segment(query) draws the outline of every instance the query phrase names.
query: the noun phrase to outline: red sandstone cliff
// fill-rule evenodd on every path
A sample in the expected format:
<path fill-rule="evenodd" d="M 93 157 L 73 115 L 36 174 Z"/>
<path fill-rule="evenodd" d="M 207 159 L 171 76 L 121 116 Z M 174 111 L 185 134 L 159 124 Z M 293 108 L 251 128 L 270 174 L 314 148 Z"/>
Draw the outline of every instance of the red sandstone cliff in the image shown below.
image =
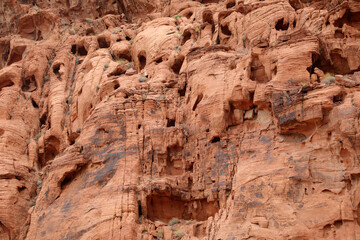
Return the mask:
<path fill-rule="evenodd" d="M 200 0 L 196 1 L 164 0 L 65 0 L 1 0 L 0 8 L 0 239 L 36 240 L 41 239 L 222 239 L 360 239 L 360 114 L 360 3 L 356 0 L 341 1 L 337 0 Z"/>

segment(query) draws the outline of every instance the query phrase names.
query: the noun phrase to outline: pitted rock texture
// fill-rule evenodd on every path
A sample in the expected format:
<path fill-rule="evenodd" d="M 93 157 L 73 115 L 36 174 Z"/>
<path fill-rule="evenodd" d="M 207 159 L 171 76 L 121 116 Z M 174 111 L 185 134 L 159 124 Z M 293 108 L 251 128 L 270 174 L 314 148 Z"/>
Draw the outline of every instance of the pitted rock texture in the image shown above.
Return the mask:
<path fill-rule="evenodd" d="M 360 122 L 360 3 L 355 0 L 338 1 L 272 0 L 203 0 L 199 1 L 161 0 L 75 1 L 5 0 L 0 3 L 0 197 L 0 240 L 77 239 L 282 239 L 360 239 Z"/>

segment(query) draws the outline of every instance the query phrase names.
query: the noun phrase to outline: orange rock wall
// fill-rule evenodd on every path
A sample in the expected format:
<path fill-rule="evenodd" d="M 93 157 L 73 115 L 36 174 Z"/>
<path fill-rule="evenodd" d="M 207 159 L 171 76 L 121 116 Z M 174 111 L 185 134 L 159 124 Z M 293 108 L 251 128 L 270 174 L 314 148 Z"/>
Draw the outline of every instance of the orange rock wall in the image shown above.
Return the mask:
<path fill-rule="evenodd" d="M 0 240 L 77 239 L 295 239 L 360 239 L 360 165 L 359 161 L 360 67 L 360 3 L 355 0 L 340 1 L 315 0 L 231 0 L 167 1 L 126 0 L 108 1 L 5 0 L 0 3 L 0 149 Z"/>

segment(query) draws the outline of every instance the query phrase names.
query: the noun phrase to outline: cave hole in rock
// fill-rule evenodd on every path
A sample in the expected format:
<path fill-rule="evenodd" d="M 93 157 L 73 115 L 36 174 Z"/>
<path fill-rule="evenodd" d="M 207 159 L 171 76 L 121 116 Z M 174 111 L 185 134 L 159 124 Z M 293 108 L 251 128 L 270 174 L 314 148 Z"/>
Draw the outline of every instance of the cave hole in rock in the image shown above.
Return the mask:
<path fill-rule="evenodd" d="M 210 217 L 215 215 L 219 210 L 219 204 L 217 200 L 208 202 L 207 199 L 189 200 L 185 200 L 180 197 L 171 195 L 171 193 L 167 192 L 153 192 L 152 194 L 147 196 L 146 200 L 147 218 L 153 221 L 159 220 L 166 223 L 170 221 L 172 218 L 176 218 L 186 220 L 206 221 Z"/>
<path fill-rule="evenodd" d="M 116 81 L 112 83 L 114 84 L 114 90 L 118 89 L 120 86 L 118 82 Z"/>
<path fill-rule="evenodd" d="M 108 42 L 105 37 L 99 37 L 97 38 L 98 42 L 100 48 L 109 48 L 110 46 Z"/>
<path fill-rule="evenodd" d="M 138 215 L 141 216 L 143 215 L 142 206 L 141 205 L 141 201 L 138 201 Z"/>
<path fill-rule="evenodd" d="M 157 64 L 158 64 L 162 62 L 163 62 L 163 61 L 162 57 L 160 57 L 154 60 Z"/>
<path fill-rule="evenodd" d="M 71 146 L 72 145 L 75 143 L 77 138 L 79 137 L 79 133 L 77 132 L 73 132 L 68 136 L 68 140 Z"/>
<path fill-rule="evenodd" d="M 11 50 L 8 62 L 8 65 L 12 65 L 11 64 L 22 60 L 22 56 L 25 50 L 26 50 L 26 46 L 20 46 L 16 47 Z"/>
<path fill-rule="evenodd" d="M 10 80 L 7 79 L 0 82 L 0 92 L 3 88 L 7 87 L 10 87 L 14 85 L 14 83 Z"/>
<path fill-rule="evenodd" d="M 183 87 L 178 89 L 178 94 L 179 92 L 180 97 L 185 96 L 186 92 L 187 84 L 186 82 Z"/>
<path fill-rule="evenodd" d="M 186 29 L 183 33 L 183 39 L 182 37 L 181 45 L 183 45 L 190 39 L 191 39 L 192 34 L 191 33 L 189 29 Z"/>
<path fill-rule="evenodd" d="M 22 81 L 23 86 L 22 84 L 22 91 L 27 92 L 31 92 L 36 90 L 37 89 L 37 85 L 36 80 L 34 75 L 31 76 L 26 78 Z"/>
<path fill-rule="evenodd" d="M 300 9 L 302 6 L 301 1 L 299 0 L 289 0 L 290 5 L 296 10 Z"/>
<path fill-rule="evenodd" d="M 76 168 L 73 170 L 69 172 L 65 173 L 59 181 L 61 190 L 65 189 L 82 171 L 85 167 L 85 165 L 76 165 Z"/>
<path fill-rule="evenodd" d="M 294 19 L 293 24 L 293 28 L 296 28 L 297 21 L 295 20 L 297 19 Z"/>
<path fill-rule="evenodd" d="M 284 24 L 286 23 L 284 23 L 284 18 L 280 18 L 282 19 L 278 20 L 275 26 L 275 29 L 279 31 L 280 30 L 284 31 L 288 30 L 289 26 L 289 23 Z"/>
<path fill-rule="evenodd" d="M 179 74 L 180 71 L 184 61 L 184 56 L 180 55 L 182 56 L 180 56 L 177 58 L 176 59 L 174 63 L 171 68 L 172 68 L 172 69 L 175 74 Z"/>
<path fill-rule="evenodd" d="M 212 11 L 208 10 L 205 10 L 202 14 L 203 21 L 204 23 L 206 22 L 210 24 L 214 24 L 213 16 Z"/>
<path fill-rule="evenodd" d="M 184 16 L 188 19 L 190 19 L 192 17 L 193 13 L 192 11 L 186 11 L 188 12 L 184 13 Z"/>
<path fill-rule="evenodd" d="M 351 12 L 350 9 L 347 9 L 343 16 L 335 21 L 334 24 L 335 27 L 342 28 L 344 25 L 345 24 L 360 30 L 360 12 Z"/>
<path fill-rule="evenodd" d="M 47 113 L 44 113 L 40 118 L 40 123 L 41 125 L 45 125 L 46 123 L 47 117 Z"/>
<path fill-rule="evenodd" d="M 140 124 L 138 124 L 138 129 L 141 129 L 142 125 Z"/>
<path fill-rule="evenodd" d="M 196 100 L 193 106 L 192 110 L 195 111 L 198 105 L 201 101 L 203 97 L 203 94 L 202 93 L 198 95 Z"/>
<path fill-rule="evenodd" d="M 131 39 L 129 36 L 127 36 L 124 38 L 128 41 L 132 40 Z"/>
<path fill-rule="evenodd" d="M 59 75 L 59 72 L 61 64 L 57 64 L 53 66 L 53 73 L 57 75 Z"/>
<path fill-rule="evenodd" d="M 335 35 L 334 33 L 335 38 L 343 39 L 344 37 L 344 33 L 343 35 L 342 31 L 337 29 L 336 31 L 335 29 Z"/>
<path fill-rule="evenodd" d="M 336 105 L 342 104 L 345 98 L 346 94 L 345 92 L 342 92 L 337 95 L 333 96 L 333 104 Z"/>
<path fill-rule="evenodd" d="M 77 47 L 77 51 L 80 56 L 85 56 L 89 53 L 88 52 L 84 46 L 85 45 L 78 45 Z"/>
<path fill-rule="evenodd" d="M 259 60 L 258 56 L 253 56 L 250 67 L 250 79 L 254 81 L 256 81 L 260 83 L 265 83 L 269 81 L 269 79 L 265 71 L 265 68 L 261 61 Z"/>
<path fill-rule="evenodd" d="M 31 98 L 31 102 L 33 107 L 35 108 L 39 108 L 38 104 L 36 102 L 33 98 Z"/>
<path fill-rule="evenodd" d="M 175 119 L 173 119 L 167 118 L 167 127 L 175 127 L 175 123 L 176 123 Z"/>
<path fill-rule="evenodd" d="M 88 28 L 86 31 L 86 36 L 91 36 L 95 35 L 94 29 L 92 28 Z"/>
<path fill-rule="evenodd" d="M 138 55 L 138 59 L 140 66 L 139 64 L 140 70 L 141 70 L 145 68 L 146 64 L 146 56 L 144 54 L 140 54 Z"/>
<path fill-rule="evenodd" d="M 211 139 L 211 143 L 215 143 L 220 142 L 220 137 L 216 136 L 215 136 Z"/>
<path fill-rule="evenodd" d="M 36 39 L 34 40 L 38 41 L 43 40 L 42 33 L 40 30 L 38 30 L 36 35 Z"/>
<path fill-rule="evenodd" d="M 221 23 L 221 32 L 226 35 L 229 36 L 233 35 L 232 34 L 230 30 L 229 29 L 228 25 L 222 25 Z"/>
<path fill-rule="evenodd" d="M 231 8 L 235 6 L 236 5 L 236 1 L 234 0 L 229 0 L 226 5 L 226 8 Z"/>
<path fill-rule="evenodd" d="M 118 59 L 125 59 L 130 62 L 131 62 L 131 56 L 130 52 L 126 51 L 128 52 L 124 52 L 118 55 L 117 58 Z"/>
<path fill-rule="evenodd" d="M 348 62 L 346 58 L 342 57 L 340 53 L 336 51 L 332 51 L 330 54 L 330 59 L 326 59 L 324 51 L 320 49 L 320 54 L 313 54 L 312 57 L 312 62 L 313 62 L 312 66 L 308 67 L 307 69 L 310 74 L 313 74 L 315 68 L 319 68 L 321 70 L 325 73 L 342 74 L 340 75 L 352 74 L 355 72 L 360 70 L 360 68 L 355 70 L 351 70 L 349 66 Z"/>
<path fill-rule="evenodd" d="M 45 166 L 47 162 L 54 159 L 59 152 L 60 141 L 54 136 L 50 136 L 45 142 L 45 147 L 44 160 L 41 167 Z"/>
<path fill-rule="evenodd" d="M 24 186 L 18 186 L 17 188 L 18 192 L 21 192 L 25 190 L 26 189 L 28 189 Z"/>
<path fill-rule="evenodd" d="M 76 54 L 77 52 L 77 45 L 72 45 L 71 50 L 72 54 Z"/>

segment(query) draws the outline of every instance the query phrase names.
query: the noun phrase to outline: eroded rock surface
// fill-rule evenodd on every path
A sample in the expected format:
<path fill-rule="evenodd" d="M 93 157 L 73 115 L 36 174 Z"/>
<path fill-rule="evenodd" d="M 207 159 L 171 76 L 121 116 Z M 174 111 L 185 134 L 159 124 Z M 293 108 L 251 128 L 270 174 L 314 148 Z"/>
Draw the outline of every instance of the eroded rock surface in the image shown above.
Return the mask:
<path fill-rule="evenodd" d="M 5 0 L 0 3 L 0 190 L 0 239 L 166 239 L 360 239 L 360 166 L 359 162 L 360 66 L 360 3 L 356 1 L 255 0 L 149 1 L 142 0 L 94 1 L 47 1 Z"/>

